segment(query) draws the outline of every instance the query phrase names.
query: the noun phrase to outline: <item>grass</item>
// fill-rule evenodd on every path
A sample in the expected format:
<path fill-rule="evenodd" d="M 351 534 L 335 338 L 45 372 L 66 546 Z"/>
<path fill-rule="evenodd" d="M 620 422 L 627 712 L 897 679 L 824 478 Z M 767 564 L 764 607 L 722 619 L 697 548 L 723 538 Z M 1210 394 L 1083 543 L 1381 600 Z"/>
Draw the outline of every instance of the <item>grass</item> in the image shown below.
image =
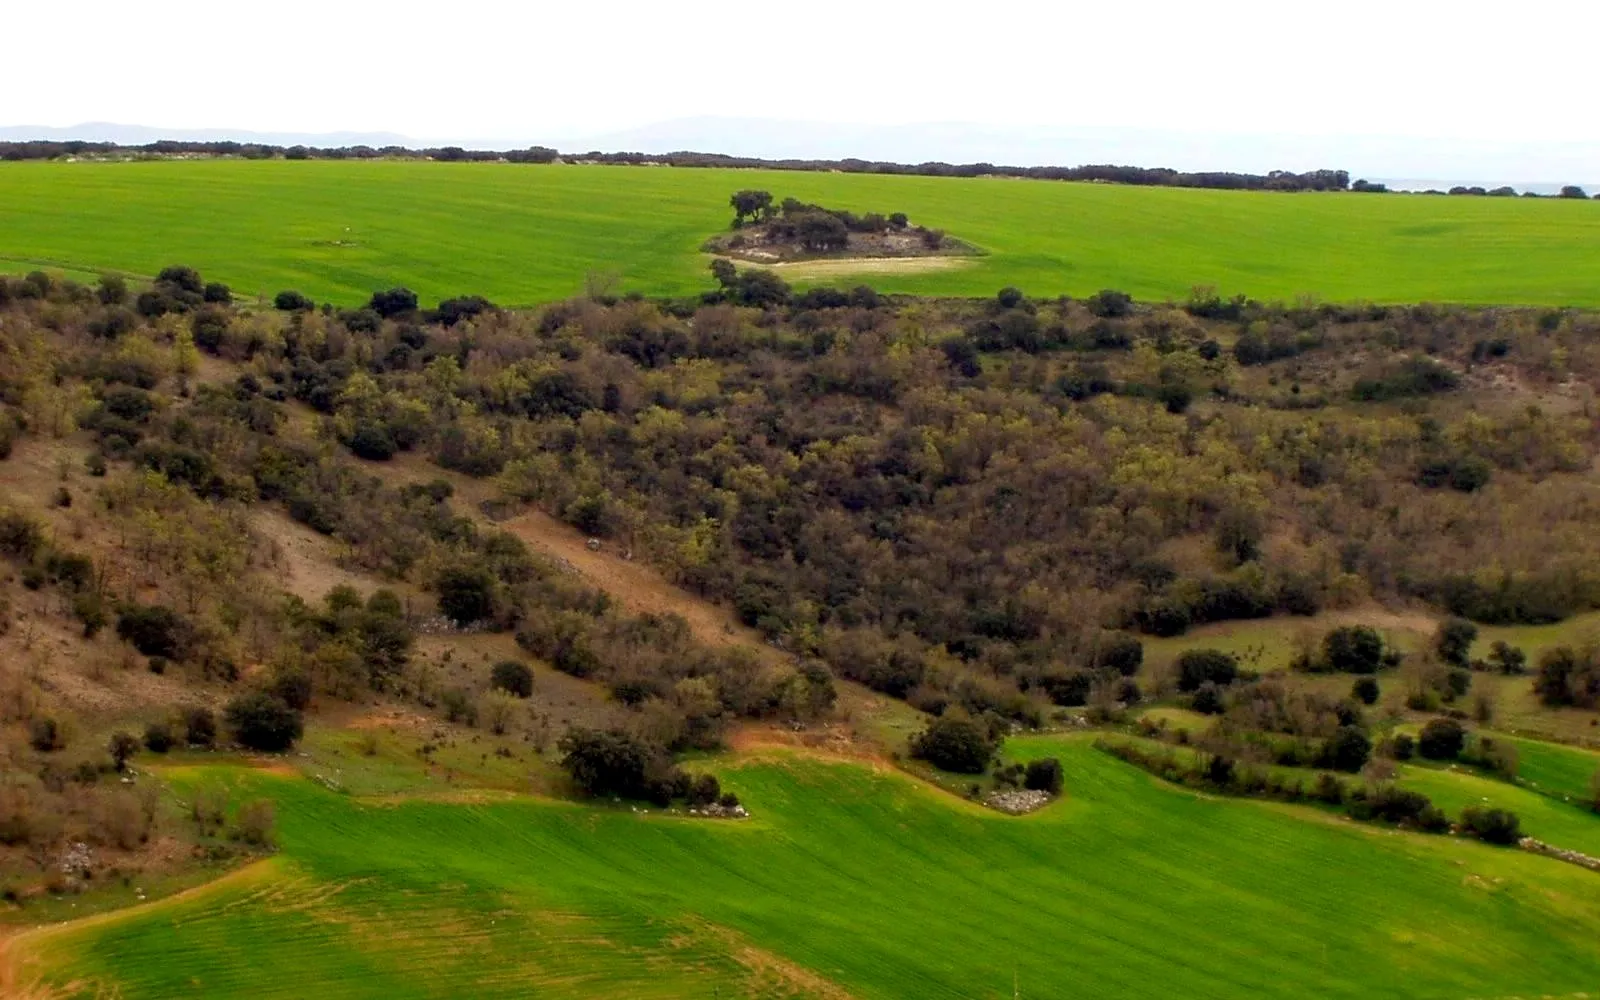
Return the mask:
<path fill-rule="evenodd" d="M 1508 809 L 1519 816 L 1522 833 L 1561 847 L 1600 857 L 1600 817 L 1585 808 L 1557 801 L 1536 791 L 1482 775 L 1461 767 L 1446 768 L 1412 764 L 1401 766 L 1399 782 L 1402 786 L 1425 794 L 1452 818 L 1458 818 L 1465 807 L 1473 805 Z"/>
<path fill-rule="evenodd" d="M 772 752 L 720 765 L 756 818 L 737 825 L 530 799 L 458 803 L 356 800 L 299 780 L 250 772 L 230 778 L 266 789 L 279 801 L 282 855 L 201 893 L 90 924 L 45 930 L 12 945 L 52 982 L 126 997 L 659 997 L 1010 997 L 1014 974 L 1024 996 L 1421 997 L 1570 994 L 1594 988 L 1594 939 L 1600 931 L 1600 880 L 1546 859 L 1446 838 L 1396 834 L 1329 820 L 1317 812 L 1200 796 L 1166 786 L 1070 737 L 1015 739 L 1015 756 L 1061 755 L 1068 776 L 1066 799 L 1026 819 L 1003 818 L 890 772 Z M 177 781 L 216 780 L 221 773 L 187 772 Z"/>
<path fill-rule="evenodd" d="M 906 211 L 914 221 L 945 229 L 987 253 L 967 267 L 928 272 L 887 271 L 871 279 L 883 291 L 984 296 L 1009 283 L 1041 296 L 1117 287 L 1144 299 L 1182 298 L 1198 283 L 1266 299 L 1310 294 L 1325 299 L 1567 305 L 1600 305 L 1600 286 L 1588 279 L 1600 264 L 1600 205 L 1580 201 L 1250 193 L 991 179 L 956 179 L 788 172 L 405 162 L 209 162 L 0 163 L 0 267 L 17 272 L 45 266 L 84 275 L 108 268 L 148 276 L 169 263 L 186 263 L 251 295 L 291 288 L 346 305 L 378 288 L 407 283 L 427 299 L 478 292 L 507 305 L 545 301 L 578 292 L 589 273 L 613 274 L 624 288 L 655 294 L 693 293 L 708 285 L 700 243 L 728 223 L 727 197 L 736 188 L 755 187 L 859 211 Z"/>

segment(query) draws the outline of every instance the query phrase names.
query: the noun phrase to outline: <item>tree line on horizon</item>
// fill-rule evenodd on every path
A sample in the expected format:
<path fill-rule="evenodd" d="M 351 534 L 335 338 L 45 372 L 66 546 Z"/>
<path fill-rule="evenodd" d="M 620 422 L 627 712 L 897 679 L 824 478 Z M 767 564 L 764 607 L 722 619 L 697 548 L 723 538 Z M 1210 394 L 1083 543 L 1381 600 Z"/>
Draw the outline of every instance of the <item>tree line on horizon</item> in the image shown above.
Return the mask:
<path fill-rule="evenodd" d="M 772 159 L 690 151 L 650 154 L 635 152 L 605 152 L 563 153 L 551 147 L 536 146 L 515 150 L 471 150 L 456 146 L 413 148 L 401 146 L 314 147 L 301 145 L 286 146 L 228 141 L 200 142 L 169 140 L 137 145 L 81 140 L 33 140 L 0 143 L 0 161 L 46 160 L 82 156 L 171 156 L 194 155 L 229 156 L 261 160 L 423 158 L 446 162 L 476 162 L 551 163 L 561 160 L 618 165 L 662 164 L 691 168 L 759 168 L 780 170 L 958 177 L 1000 176 L 1047 180 L 1090 181 L 1135 185 L 1244 190 L 1306 191 L 1339 191 L 1351 189 L 1349 171 L 1325 169 L 1302 172 L 1275 170 L 1262 174 L 1223 171 L 1195 172 L 1110 164 L 1022 167 L 981 162 L 956 164 L 935 161 L 913 164 L 861 159 Z"/>

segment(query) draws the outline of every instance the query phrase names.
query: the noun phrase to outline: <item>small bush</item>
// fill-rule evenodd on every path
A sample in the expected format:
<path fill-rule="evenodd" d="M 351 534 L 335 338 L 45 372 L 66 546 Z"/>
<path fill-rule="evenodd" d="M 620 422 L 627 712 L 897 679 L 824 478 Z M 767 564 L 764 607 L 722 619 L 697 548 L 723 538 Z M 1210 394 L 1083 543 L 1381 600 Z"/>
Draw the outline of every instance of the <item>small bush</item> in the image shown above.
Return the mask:
<path fill-rule="evenodd" d="M 1219 686 L 1226 686 L 1236 679 L 1238 671 L 1237 660 L 1231 653 L 1212 649 L 1191 649 L 1182 653 L 1177 660 L 1177 683 L 1180 691 L 1195 692 L 1207 681 Z"/>
<path fill-rule="evenodd" d="M 1376 703 L 1380 695 L 1380 689 L 1377 681 L 1371 677 L 1359 677 L 1352 686 L 1352 696 L 1365 705 L 1372 705 Z"/>
<path fill-rule="evenodd" d="M 141 742 L 131 734 L 123 731 L 117 731 L 111 737 L 108 744 L 108 752 L 112 758 L 115 769 L 119 773 L 126 770 L 127 761 L 137 754 Z"/>
<path fill-rule="evenodd" d="M 62 750 L 66 745 L 66 734 L 63 726 L 53 717 L 40 717 L 32 720 L 29 725 L 29 744 L 36 751 L 42 753 L 50 753 Z"/>
<path fill-rule="evenodd" d="M 117 626 L 117 634 L 145 656 L 182 660 L 192 639 L 192 629 L 187 620 L 171 609 L 163 606 L 143 606 L 130 604 L 120 609 Z"/>
<path fill-rule="evenodd" d="M 184 717 L 185 743 L 190 746 L 209 748 L 215 745 L 218 731 L 215 715 L 210 709 L 203 707 L 195 707 L 186 711 Z"/>
<path fill-rule="evenodd" d="M 1366 626 L 1348 626 L 1333 629 L 1324 638 L 1324 659 L 1327 669 L 1338 672 L 1369 674 L 1377 672 L 1383 664 L 1384 645 L 1381 635 L 1375 630 Z"/>
<path fill-rule="evenodd" d="M 1028 762 L 1022 785 L 1027 789 L 1044 791 L 1053 796 L 1059 794 L 1063 787 L 1063 771 L 1060 761 L 1055 758 L 1046 758 Z"/>
<path fill-rule="evenodd" d="M 529 698 L 533 691 L 533 675 L 531 670 L 526 664 L 512 660 L 504 660 L 495 664 L 492 669 L 490 682 L 492 687 L 506 692 L 519 698 Z"/>
<path fill-rule="evenodd" d="M 152 722 L 145 728 L 144 743 L 146 749 L 153 753 L 164 754 L 170 750 L 175 742 L 171 726 L 165 722 Z"/>
<path fill-rule="evenodd" d="M 1462 832 L 1488 843 L 1502 845 L 1513 845 L 1521 839 L 1519 818 L 1513 813 L 1500 808 L 1469 806 L 1463 812 L 1461 820 Z"/>

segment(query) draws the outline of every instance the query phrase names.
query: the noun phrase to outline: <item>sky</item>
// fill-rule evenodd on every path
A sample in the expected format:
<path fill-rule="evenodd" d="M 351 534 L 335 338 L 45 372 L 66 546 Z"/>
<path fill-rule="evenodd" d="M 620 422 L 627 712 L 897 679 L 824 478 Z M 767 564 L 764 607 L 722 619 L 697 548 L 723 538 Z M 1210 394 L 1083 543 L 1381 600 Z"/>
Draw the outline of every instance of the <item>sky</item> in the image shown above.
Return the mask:
<path fill-rule="evenodd" d="M 23 4 L 5 15 L 10 39 L 52 39 L 49 45 L 8 45 L 0 124 L 64 126 L 86 121 L 297 132 L 387 131 L 427 140 L 492 139 L 519 144 L 594 136 L 685 117 L 773 118 L 865 125 L 960 122 L 995 128 L 1127 128 L 1211 134 L 1449 138 L 1499 142 L 1600 141 L 1600 115 L 1594 114 L 1593 52 L 1600 2 L 1532 0 L 1510 7 L 1423 0 L 1340 6 L 1245 0 L 907 2 L 882 0 L 810 0 L 803 4 L 765 4 L 742 0 L 566 0 L 352 3 L 341 0 L 169 0 L 155 7 L 118 0 L 77 0 L 68 19 L 57 4 Z"/>

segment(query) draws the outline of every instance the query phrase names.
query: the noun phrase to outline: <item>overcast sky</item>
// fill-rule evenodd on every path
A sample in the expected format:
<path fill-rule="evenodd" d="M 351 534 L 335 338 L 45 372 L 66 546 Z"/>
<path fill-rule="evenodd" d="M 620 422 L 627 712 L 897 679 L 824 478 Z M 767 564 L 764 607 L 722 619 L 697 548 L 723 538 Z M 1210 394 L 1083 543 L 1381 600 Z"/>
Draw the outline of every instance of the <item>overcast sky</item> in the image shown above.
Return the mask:
<path fill-rule="evenodd" d="M 1600 1 L 1540 0 L 1493 8 L 1460 0 L 1406 0 L 1346 5 L 1257 0 L 1123 0 L 1015 2 L 828 0 L 772 4 L 749 0 L 568 0 L 350 3 L 339 0 L 169 0 L 156 6 L 115 0 L 80 0 L 70 6 L 30 2 L 6 11 L 5 87 L 0 87 L 0 124 L 61 126 L 87 121 L 282 131 L 390 131 L 424 139 L 503 139 L 524 142 L 594 135 L 668 119 L 712 114 L 854 123 L 967 122 L 1004 126 L 1108 126 L 1260 134 L 1433 136 L 1500 140 L 1600 140 L 1594 66 Z"/>

